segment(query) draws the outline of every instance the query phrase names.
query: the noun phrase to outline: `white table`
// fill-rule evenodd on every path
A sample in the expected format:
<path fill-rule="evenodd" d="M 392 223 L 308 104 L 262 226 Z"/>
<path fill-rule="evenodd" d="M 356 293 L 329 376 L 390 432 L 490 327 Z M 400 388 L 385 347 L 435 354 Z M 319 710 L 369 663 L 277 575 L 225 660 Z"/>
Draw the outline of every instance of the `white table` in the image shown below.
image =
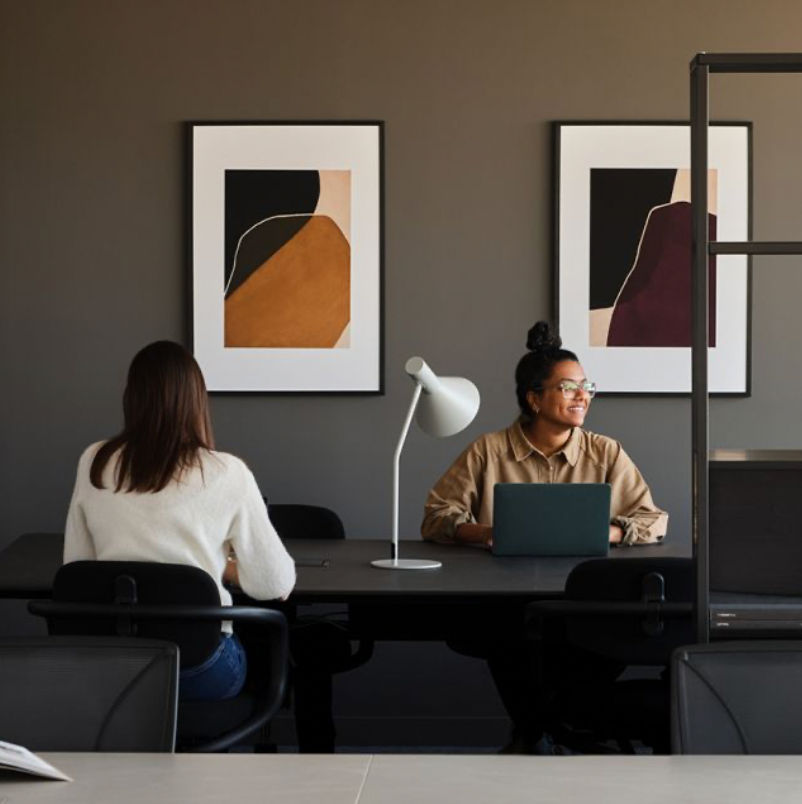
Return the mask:
<path fill-rule="evenodd" d="M 226 801 L 236 804 L 255 802 L 350 804 L 453 804 L 485 803 L 593 804 L 686 804 L 718 802 L 729 804 L 776 804 L 802 800 L 802 757 L 553 757 L 405 755 L 205 755 L 45 753 L 41 756 L 74 778 L 73 783 L 33 781 L 5 773 L 0 776 L 0 803 L 57 802 L 61 804 L 143 804 L 153 802 L 208 804 Z"/>

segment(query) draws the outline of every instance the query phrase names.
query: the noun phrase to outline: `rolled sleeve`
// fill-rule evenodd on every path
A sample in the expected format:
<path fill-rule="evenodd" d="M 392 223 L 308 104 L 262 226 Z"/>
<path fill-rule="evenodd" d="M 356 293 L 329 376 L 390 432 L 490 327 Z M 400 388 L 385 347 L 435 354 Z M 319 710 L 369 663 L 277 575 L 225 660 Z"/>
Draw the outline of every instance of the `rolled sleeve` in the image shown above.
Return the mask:
<path fill-rule="evenodd" d="M 477 522 L 477 510 L 484 470 L 484 459 L 474 443 L 460 455 L 430 491 L 424 506 L 424 516 L 421 528 L 421 533 L 424 540 L 452 543 L 456 540 L 456 530 L 459 525 Z"/>
<path fill-rule="evenodd" d="M 618 444 L 618 453 L 609 471 L 608 478 L 612 490 L 611 509 L 611 523 L 622 528 L 623 534 L 621 546 L 660 542 L 667 532 L 668 514 L 654 504 L 649 488 L 640 472 L 624 450 Z"/>

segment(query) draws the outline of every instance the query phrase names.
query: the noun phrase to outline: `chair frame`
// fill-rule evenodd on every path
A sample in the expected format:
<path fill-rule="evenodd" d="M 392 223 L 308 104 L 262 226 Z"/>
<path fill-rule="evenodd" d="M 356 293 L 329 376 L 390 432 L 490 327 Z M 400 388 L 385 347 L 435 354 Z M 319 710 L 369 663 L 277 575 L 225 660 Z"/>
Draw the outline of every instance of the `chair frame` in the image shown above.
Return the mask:
<path fill-rule="evenodd" d="M 267 497 L 263 497 L 269 516 L 279 521 L 279 525 L 276 529 L 282 539 L 290 544 L 297 538 L 314 538 L 324 542 L 330 540 L 341 540 L 346 538 L 344 526 L 339 516 L 334 510 L 324 506 L 295 503 L 269 503 Z M 333 674 L 347 672 L 366 664 L 373 656 L 375 644 L 373 639 L 355 636 L 349 632 L 349 624 L 329 620 L 331 625 L 342 627 L 343 633 L 351 642 L 357 642 L 357 646 L 347 659 L 330 669 Z M 324 536 L 307 534 L 299 535 L 291 530 L 279 526 L 285 525 L 284 518 L 297 513 L 304 520 L 304 524 L 316 518 L 324 522 L 336 532 L 335 536 L 330 532 Z M 291 603 L 284 606 L 293 622 L 298 620 L 297 607 Z"/>
<path fill-rule="evenodd" d="M 257 696 L 257 711 L 238 726 L 213 739 L 194 746 L 188 746 L 182 750 L 199 753 L 224 751 L 266 726 L 279 709 L 286 693 L 288 665 L 288 631 L 286 617 L 280 612 L 263 608 L 239 606 L 217 606 L 77 603 L 48 600 L 30 600 L 27 608 L 32 614 L 48 618 L 71 617 L 84 617 L 91 618 L 112 617 L 116 619 L 118 636 L 132 635 L 133 625 L 139 620 L 168 619 L 178 620 L 246 622 L 262 626 L 273 633 L 276 648 L 270 652 L 269 680 L 265 693 Z"/>
<path fill-rule="evenodd" d="M 86 672 L 94 672 L 97 681 L 108 673 L 107 660 L 113 667 L 121 654 L 148 657 L 149 664 L 139 669 L 137 675 L 115 686 L 115 696 L 96 725 L 98 729 L 90 743 L 76 741 L 74 730 L 67 728 L 71 736 L 68 744 L 57 738 L 58 748 L 53 747 L 53 733 L 48 730 L 52 723 L 69 723 L 66 712 L 58 709 L 58 703 L 52 703 L 53 708 L 41 709 L 40 694 L 36 695 L 36 714 L 25 708 L 26 718 L 41 729 L 27 746 L 33 750 L 127 752 L 136 751 L 171 753 L 175 751 L 179 673 L 179 649 L 175 644 L 164 640 L 113 636 L 51 635 L 45 636 L 8 636 L 0 638 L 0 661 L 17 651 L 23 654 L 30 652 L 38 656 L 33 661 L 48 671 L 48 686 L 53 692 L 53 666 L 61 661 L 72 663 L 76 676 L 65 680 L 59 672 L 58 679 L 66 681 L 55 686 L 59 697 L 67 695 L 83 709 L 94 694 L 92 685 L 87 685 Z M 169 687 L 163 690 L 168 694 L 157 703 L 166 704 L 161 719 L 161 735 L 157 738 L 154 731 L 146 742 L 124 745 L 108 737 L 107 729 L 119 709 L 133 711 L 127 700 L 128 694 L 151 668 L 155 660 L 168 661 Z M 31 657 L 25 656 L 25 661 L 11 665 L 27 676 L 31 669 Z M 14 680 L 6 691 L 14 698 Z M 72 683 L 75 678 L 81 678 L 77 686 Z M 12 727 L 11 734 L 2 735 L 5 739 L 15 732 Z M 44 746 L 35 741 L 44 739 Z"/>
<path fill-rule="evenodd" d="M 569 599 L 536 601 L 527 605 L 526 612 L 527 629 L 530 639 L 542 638 L 542 624 L 549 618 L 564 618 L 579 617 L 586 619 L 615 617 L 622 619 L 640 619 L 640 628 L 644 639 L 659 638 L 664 634 L 666 621 L 693 617 L 694 606 L 691 601 L 673 601 L 665 599 L 665 582 L 659 569 L 650 569 L 641 576 L 641 599 L 618 600 L 600 599 Z M 635 753 L 630 739 L 618 737 L 619 744 Z M 539 651 L 538 674 L 543 675 L 543 658 Z M 667 656 L 667 667 L 670 663 L 670 656 Z"/>
<path fill-rule="evenodd" d="M 716 685 L 719 678 L 709 676 L 710 666 L 700 667 L 695 660 L 712 660 L 724 666 L 729 665 L 734 655 L 765 658 L 764 665 L 750 668 L 754 687 L 743 694 L 746 699 L 760 694 L 760 686 L 764 681 L 765 664 L 775 657 L 793 656 L 795 672 L 789 676 L 788 688 L 799 689 L 798 679 L 802 666 L 802 642 L 790 639 L 759 639 L 755 638 L 691 644 L 678 647 L 672 657 L 671 720 L 672 753 L 680 755 L 802 755 L 802 739 L 799 732 L 793 735 L 761 708 L 763 720 L 771 720 L 773 732 L 781 737 L 780 743 L 772 745 L 770 754 L 766 745 L 760 743 L 760 736 L 750 729 L 753 724 L 748 713 L 732 711 L 733 698 Z M 691 675 L 706 688 L 710 699 L 714 700 L 729 717 L 733 730 L 737 735 L 741 750 L 737 751 L 733 745 L 716 745 L 704 744 L 695 728 L 709 712 L 694 708 L 688 688 L 688 679 Z M 799 708 L 799 698 L 790 701 L 785 688 L 779 697 L 776 692 L 768 694 L 796 720 L 794 714 Z"/>

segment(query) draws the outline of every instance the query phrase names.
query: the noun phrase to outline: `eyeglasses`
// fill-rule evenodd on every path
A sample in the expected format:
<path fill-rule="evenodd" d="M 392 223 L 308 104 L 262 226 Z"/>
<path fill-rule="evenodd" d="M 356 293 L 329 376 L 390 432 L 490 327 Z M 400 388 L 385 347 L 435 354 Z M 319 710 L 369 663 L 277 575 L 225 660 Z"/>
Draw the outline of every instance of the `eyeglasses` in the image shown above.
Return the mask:
<path fill-rule="evenodd" d="M 595 396 L 597 388 L 595 382 L 584 380 L 579 382 L 570 380 L 562 380 L 553 387 L 560 390 L 564 398 L 569 398 L 576 397 L 580 392 L 585 393 L 591 398 Z M 547 388 L 542 388 L 538 390 L 547 390 Z"/>

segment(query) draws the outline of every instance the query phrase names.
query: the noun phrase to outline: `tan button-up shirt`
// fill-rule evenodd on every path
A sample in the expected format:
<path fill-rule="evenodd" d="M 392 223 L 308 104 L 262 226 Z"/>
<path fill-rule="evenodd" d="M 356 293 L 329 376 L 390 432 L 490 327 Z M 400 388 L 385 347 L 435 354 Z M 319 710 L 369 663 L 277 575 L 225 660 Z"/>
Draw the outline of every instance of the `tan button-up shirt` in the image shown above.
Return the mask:
<path fill-rule="evenodd" d="M 494 484 L 501 482 L 553 483 L 588 482 L 610 483 L 611 487 L 611 523 L 623 528 L 622 544 L 659 542 L 666 534 L 668 514 L 655 506 L 649 488 L 635 465 L 617 441 L 576 427 L 562 449 L 548 458 L 529 443 L 518 420 L 506 429 L 483 435 L 468 447 L 437 482 L 428 495 L 422 526 L 423 539 L 453 543 L 457 526 L 464 523 L 493 524 Z"/>

